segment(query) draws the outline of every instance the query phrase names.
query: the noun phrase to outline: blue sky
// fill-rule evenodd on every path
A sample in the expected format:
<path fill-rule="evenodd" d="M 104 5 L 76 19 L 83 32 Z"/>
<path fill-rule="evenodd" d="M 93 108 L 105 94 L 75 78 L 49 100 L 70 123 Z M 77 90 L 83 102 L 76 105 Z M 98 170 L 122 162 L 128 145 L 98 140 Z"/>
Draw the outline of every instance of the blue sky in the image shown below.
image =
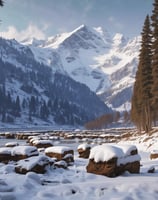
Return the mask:
<path fill-rule="evenodd" d="M 96 27 L 101 26 L 111 34 L 122 33 L 126 36 L 131 38 L 140 34 L 145 18 L 147 14 L 151 15 L 154 0 L 4 0 L 5 4 L 4 7 L 0 8 L 0 18 L 2 21 L 0 27 L 0 35 L 10 38 L 14 37 L 17 38 L 26 37 L 32 36 L 41 39 L 54 35 L 58 33 L 71 31 L 76 28 L 82 24 L 85 24 L 92 27 Z"/>

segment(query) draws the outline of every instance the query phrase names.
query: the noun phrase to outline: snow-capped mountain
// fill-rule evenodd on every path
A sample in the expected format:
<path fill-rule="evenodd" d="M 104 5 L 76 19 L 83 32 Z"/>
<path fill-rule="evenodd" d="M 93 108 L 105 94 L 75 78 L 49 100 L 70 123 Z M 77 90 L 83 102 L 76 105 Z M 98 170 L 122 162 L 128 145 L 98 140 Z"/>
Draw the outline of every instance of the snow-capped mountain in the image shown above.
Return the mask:
<path fill-rule="evenodd" d="M 27 39 L 20 43 L 15 40 L 7 40 L 0 38 L 0 121 L 7 122 L 17 121 L 19 119 L 18 123 L 24 122 L 26 123 L 41 124 L 43 121 L 47 123 L 69 124 L 74 125 L 79 124 L 83 124 L 104 114 L 111 113 L 110 107 L 114 110 L 126 110 L 130 109 L 130 102 L 135 75 L 137 68 L 140 43 L 140 37 L 129 39 L 118 33 L 112 36 L 101 28 L 92 28 L 82 25 L 73 31 L 68 33 L 59 34 L 45 40 Z"/>
<path fill-rule="evenodd" d="M 39 61 L 51 66 L 53 71 L 57 71 L 68 75 L 75 80 L 82 83 L 86 84 L 91 90 L 95 92 L 99 90 L 99 87 L 108 88 L 110 84 L 107 75 L 100 70 L 96 64 L 98 63 L 96 60 L 98 55 L 101 55 L 105 50 L 109 48 L 110 43 L 107 38 L 107 40 L 103 40 L 103 36 L 105 33 L 91 29 L 83 25 L 70 33 L 66 33 L 49 38 L 45 41 L 42 41 L 38 46 L 34 44 L 34 40 L 30 47 L 34 53 L 36 59 Z M 102 84 L 102 86 L 99 85 Z"/>
<path fill-rule="evenodd" d="M 113 108 L 119 110 L 129 109 L 132 90 L 133 85 L 138 62 L 138 57 L 140 45 L 140 36 L 133 39 L 125 38 L 123 35 L 118 33 L 112 36 L 106 31 L 104 31 L 101 27 L 97 28 L 92 28 L 82 25 L 71 32 L 67 33 L 59 34 L 46 40 L 39 41 L 35 40 L 36 39 L 23 41 L 22 43 L 29 46 L 33 52 L 34 56 L 37 61 L 42 63 L 51 67 L 53 71 L 64 74 L 68 76 L 77 81 L 86 85 L 94 92 L 107 104 Z"/>
<path fill-rule="evenodd" d="M 0 110 L 0 122 L 6 123 L 25 124 L 48 124 L 77 125 L 81 125 L 104 114 L 113 112 L 99 98 L 99 97 L 84 84 L 75 81 L 64 72 L 62 67 L 58 61 L 56 65 L 54 63 L 56 70 L 51 70 L 54 69 L 44 62 L 38 62 L 36 58 L 35 52 L 32 51 L 29 46 L 20 44 L 15 40 L 7 40 L 0 38 Z M 55 56 L 60 58 L 59 54 L 52 52 L 55 61 Z M 34 46 L 39 46 L 39 41 L 36 41 L 36 45 Z M 46 49 L 45 54 L 47 56 L 48 49 Z M 43 54 L 45 49 L 43 47 Z"/>

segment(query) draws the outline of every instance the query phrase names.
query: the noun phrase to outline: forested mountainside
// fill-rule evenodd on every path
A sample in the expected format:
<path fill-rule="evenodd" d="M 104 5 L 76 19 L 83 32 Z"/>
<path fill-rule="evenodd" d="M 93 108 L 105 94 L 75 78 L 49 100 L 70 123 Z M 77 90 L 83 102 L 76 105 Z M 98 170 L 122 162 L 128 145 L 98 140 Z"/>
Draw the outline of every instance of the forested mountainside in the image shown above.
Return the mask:
<path fill-rule="evenodd" d="M 98 98 L 96 94 L 89 89 L 86 85 L 82 84 L 63 74 L 57 72 L 53 73 L 50 67 L 37 61 L 36 60 L 30 48 L 20 44 L 14 40 L 6 40 L 1 38 L 0 45 L 0 85 L 0 116 L 2 122 L 13 123 L 23 123 L 28 122 L 38 124 L 39 119 L 44 122 L 71 125 L 82 125 L 86 122 L 95 118 L 103 114 L 111 112 L 111 110 Z"/>

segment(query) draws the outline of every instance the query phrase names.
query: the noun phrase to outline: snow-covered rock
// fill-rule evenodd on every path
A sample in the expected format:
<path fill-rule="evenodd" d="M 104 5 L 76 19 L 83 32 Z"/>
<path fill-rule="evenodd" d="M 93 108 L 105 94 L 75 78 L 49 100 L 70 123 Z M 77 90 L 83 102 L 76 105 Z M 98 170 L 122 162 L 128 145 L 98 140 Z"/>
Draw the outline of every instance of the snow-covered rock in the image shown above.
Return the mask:
<path fill-rule="evenodd" d="M 86 150 L 86 149 L 91 147 L 91 145 L 87 143 L 83 143 L 79 145 L 77 149 L 81 149 Z"/>
<path fill-rule="evenodd" d="M 45 148 L 53 146 L 53 142 L 50 140 L 45 140 L 35 139 L 37 140 L 33 140 L 32 145 L 38 148 Z"/>
<path fill-rule="evenodd" d="M 11 147 L 1 147 L 0 150 L 0 162 L 4 163 L 8 163 L 11 159 L 12 161 L 11 148 Z"/>
<path fill-rule="evenodd" d="M 25 156 L 29 157 L 33 156 L 38 155 L 38 151 L 36 147 L 30 146 L 18 146 L 13 148 L 12 149 L 11 153 L 13 156 L 20 155 L 27 155 Z"/>
<path fill-rule="evenodd" d="M 90 151 L 91 147 L 92 146 L 86 143 L 82 143 L 84 144 L 80 144 L 77 149 L 79 154 L 79 157 L 84 158 L 89 158 Z"/>
<path fill-rule="evenodd" d="M 94 159 L 94 160 L 96 163 L 102 161 L 102 162 L 107 161 L 113 158 L 120 158 L 124 156 L 124 154 L 122 150 L 122 149 L 115 147 L 117 146 L 107 145 L 98 145 L 100 146 L 96 146 L 92 148 L 90 154 L 89 159 Z"/>
<path fill-rule="evenodd" d="M 0 162 L 8 163 L 10 161 L 16 161 L 30 157 L 39 155 L 39 153 L 36 147 L 30 146 L 16 146 L 12 147 L 1 147 L 0 150 Z"/>
<path fill-rule="evenodd" d="M 64 154 L 66 152 L 72 151 L 72 148 L 65 146 L 53 146 L 55 147 L 50 147 L 46 148 L 45 153 L 52 153 L 52 152 L 60 154 Z"/>
<path fill-rule="evenodd" d="M 122 145 L 116 145 L 104 144 L 102 145 L 96 146 L 92 148 L 90 154 L 89 158 L 89 162 L 87 166 L 87 172 L 101 175 L 105 175 L 111 177 L 113 177 L 121 174 L 125 172 L 125 171 L 129 171 L 131 173 L 139 173 L 140 167 L 140 157 L 138 154 L 136 146 L 132 145 L 126 145 L 120 146 Z"/>
<path fill-rule="evenodd" d="M 17 142 L 9 142 L 5 144 L 6 147 L 10 147 L 19 146 L 19 143 Z"/>
<path fill-rule="evenodd" d="M 63 160 L 65 161 L 69 164 L 72 164 L 70 163 L 74 162 L 74 152 L 72 148 L 65 146 L 52 146 L 54 147 L 49 147 L 45 149 L 45 154 L 50 157 L 56 158 L 58 162 L 59 161 Z"/>
<path fill-rule="evenodd" d="M 41 155 L 40 156 L 36 156 L 25 159 L 18 161 L 16 166 L 15 169 L 16 173 L 25 174 L 29 172 L 34 172 L 42 174 L 46 172 L 46 167 L 54 164 L 50 158 L 49 160 L 49 157 Z"/>

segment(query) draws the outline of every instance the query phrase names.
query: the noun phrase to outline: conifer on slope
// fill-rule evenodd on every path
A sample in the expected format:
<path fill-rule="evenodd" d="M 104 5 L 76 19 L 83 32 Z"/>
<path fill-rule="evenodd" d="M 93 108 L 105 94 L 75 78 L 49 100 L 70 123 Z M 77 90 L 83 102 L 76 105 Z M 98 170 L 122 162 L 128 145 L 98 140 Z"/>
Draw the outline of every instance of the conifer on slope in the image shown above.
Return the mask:
<path fill-rule="evenodd" d="M 151 44 L 152 36 L 150 26 L 150 20 L 148 15 L 147 14 L 144 24 L 143 29 L 141 35 L 142 35 L 141 50 L 140 48 L 139 61 L 138 68 L 136 76 L 136 79 L 133 92 L 132 101 L 132 105 L 131 116 L 132 120 L 139 128 L 144 130 L 148 133 L 151 129 L 152 120 L 151 115 L 151 100 L 152 94 L 151 96 L 152 78 L 151 58 L 152 56 L 151 48 Z"/>

